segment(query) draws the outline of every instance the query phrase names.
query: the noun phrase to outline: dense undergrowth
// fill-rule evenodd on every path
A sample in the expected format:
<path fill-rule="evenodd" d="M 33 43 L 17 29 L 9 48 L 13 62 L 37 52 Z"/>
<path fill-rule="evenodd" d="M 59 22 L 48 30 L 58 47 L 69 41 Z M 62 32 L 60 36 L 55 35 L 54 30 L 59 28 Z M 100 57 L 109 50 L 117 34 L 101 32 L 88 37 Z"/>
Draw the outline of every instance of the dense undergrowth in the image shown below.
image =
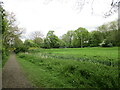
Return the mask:
<path fill-rule="evenodd" d="M 59 87 L 64 88 L 117 88 L 118 86 L 118 69 L 117 65 L 115 66 L 111 65 L 107 65 L 100 63 L 91 62 L 86 60 L 82 60 L 82 56 L 80 61 L 73 58 L 70 59 L 68 55 L 68 58 L 64 58 L 64 55 L 63 58 L 58 57 L 56 58 L 52 56 L 51 57 L 52 51 L 56 56 L 59 55 L 59 54 L 55 52 L 55 49 L 50 49 L 54 51 L 47 50 L 47 54 L 46 51 L 45 50 L 33 51 L 29 51 L 32 52 L 28 54 L 20 53 L 18 55 L 18 59 L 24 70 L 27 76 L 36 88 L 37 87 L 51 87 L 55 88 Z M 73 52 L 68 52 L 70 53 L 71 53 L 70 58 Z M 113 61 L 115 59 L 114 55 L 113 57 Z M 67 50 L 66 52 L 63 54 L 67 53 Z M 60 52 L 63 50 L 59 49 L 62 50 L 58 52 Z M 57 50 L 56 50 L 57 52 L 59 51 Z M 75 50 L 74 52 L 76 52 Z M 50 53 L 51 51 L 51 55 Z M 46 53 L 46 55 L 44 54 Z M 104 60 L 106 60 L 105 58 Z M 64 50 L 63 51 L 64 53 Z M 44 53 L 41 53 L 42 52 Z M 86 55 L 87 57 L 87 54 Z"/>

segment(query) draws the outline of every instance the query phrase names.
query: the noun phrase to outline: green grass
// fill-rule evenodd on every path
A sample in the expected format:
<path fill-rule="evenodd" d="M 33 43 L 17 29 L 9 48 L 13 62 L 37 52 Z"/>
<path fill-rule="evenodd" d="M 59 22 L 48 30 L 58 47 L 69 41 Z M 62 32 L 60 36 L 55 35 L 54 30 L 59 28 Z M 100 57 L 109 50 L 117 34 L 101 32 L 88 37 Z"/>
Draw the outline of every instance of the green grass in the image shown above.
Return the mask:
<path fill-rule="evenodd" d="M 0 71 L 2 68 L 2 56 L 0 52 Z"/>
<path fill-rule="evenodd" d="M 117 65 L 115 66 L 110 66 L 102 63 L 94 62 L 93 62 L 89 60 L 82 60 L 87 58 L 84 57 L 86 57 L 92 59 L 97 60 L 97 58 L 93 56 L 99 56 L 99 60 L 107 61 L 107 59 L 111 57 L 113 61 L 114 60 L 117 61 L 117 47 L 114 48 L 81 48 L 83 49 L 78 48 L 74 48 L 70 49 L 71 48 L 61 49 L 38 49 L 34 51 L 29 51 L 32 52 L 28 54 L 20 53 L 17 57 L 19 62 L 22 68 L 25 73 L 26 77 L 31 81 L 34 87 L 38 87 L 57 88 L 117 88 L 118 86 L 118 69 Z M 81 58 L 81 60 L 78 60 L 76 59 Z M 116 56 L 111 56 L 111 55 L 115 55 Z M 59 57 L 54 57 L 54 56 L 58 56 Z M 91 53 L 95 52 L 94 53 L 94 54 Z M 73 57 L 71 58 L 68 57 Z"/>
<path fill-rule="evenodd" d="M 40 55 L 44 56 L 56 58 L 63 59 L 63 60 L 65 59 L 69 59 L 81 61 L 88 61 L 96 63 L 100 63 L 111 66 L 111 65 L 116 66 L 118 62 L 118 47 L 108 48 L 94 47 L 96 48 L 71 48 L 55 49 L 41 49 L 33 50 L 30 52 L 36 54 L 36 56 L 42 56 Z"/>
<path fill-rule="evenodd" d="M 39 49 L 35 50 L 35 52 L 38 51 L 39 52 L 51 54 L 56 54 L 60 55 L 58 54 L 63 55 L 74 55 L 76 57 L 77 55 L 77 57 L 81 56 L 85 56 L 85 55 L 89 57 L 94 56 L 92 57 L 97 56 L 102 56 L 103 57 L 116 58 L 114 59 L 118 58 L 118 47 L 108 48 L 95 47 L 93 48 L 69 48 L 55 49 Z"/>
<path fill-rule="evenodd" d="M 3 60 L 2 58 L 2 66 L 1 64 L 2 68 L 3 68 L 9 57 L 10 56 L 5 56 Z"/>

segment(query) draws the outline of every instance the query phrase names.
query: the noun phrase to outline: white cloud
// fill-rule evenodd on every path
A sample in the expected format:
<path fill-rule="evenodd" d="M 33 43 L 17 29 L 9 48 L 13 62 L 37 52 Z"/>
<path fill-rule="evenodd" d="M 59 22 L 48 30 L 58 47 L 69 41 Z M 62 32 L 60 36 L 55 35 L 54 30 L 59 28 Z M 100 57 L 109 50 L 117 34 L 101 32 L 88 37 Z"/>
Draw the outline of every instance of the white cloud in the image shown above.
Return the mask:
<path fill-rule="evenodd" d="M 93 6 L 95 14 L 91 15 L 91 5 L 87 4 L 85 6 L 81 12 L 82 13 L 76 13 L 78 12 L 74 9 L 73 9 L 76 0 L 66 0 L 63 4 L 63 0 L 55 0 L 52 2 L 48 4 L 44 4 L 44 1 L 46 0 L 4 0 L 4 5 L 5 9 L 11 12 L 14 12 L 16 16 L 18 22 L 20 23 L 19 26 L 22 27 L 26 28 L 26 35 L 31 32 L 33 31 L 37 31 L 41 30 L 44 34 L 45 36 L 49 30 L 54 30 L 56 35 L 60 36 L 67 32 L 69 30 L 74 30 L 80 27 L 84 27 L 88 29 L 90 31 L 94 29 L 98 26 L 103 24 L 103 23 L 117 19 L 117 14 L 114 15 L 106 19 L 101 16 L 102 13 L 103 15 L 103 12 L 107 11 L 106 7 L 108 8 L 110 7 L 106 6 L 106 5 L 110 4 L 111 0 L 95 0 L 99 2 L 94 2 Z M 102 2 L 107 2 L 104 6 Z"/>

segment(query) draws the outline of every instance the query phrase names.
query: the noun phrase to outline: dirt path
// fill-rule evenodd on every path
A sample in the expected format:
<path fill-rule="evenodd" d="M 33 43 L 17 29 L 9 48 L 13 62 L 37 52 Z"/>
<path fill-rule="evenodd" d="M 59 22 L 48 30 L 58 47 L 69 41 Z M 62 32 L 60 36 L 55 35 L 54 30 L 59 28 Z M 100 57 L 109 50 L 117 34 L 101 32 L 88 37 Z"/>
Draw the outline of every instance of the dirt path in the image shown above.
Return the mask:
<path fill-rule="evenodd" d="M 3 69 L 2 76 L 2 87 L 5 88 L 29 88 L 32 86 L 30 84 L 26 79 L 23 73 L 22 72 L 20 67 L 17 61 L 16 60 L 15 54 L 11 54 L 10 58 L 9 59 L 6 63 Z"/>

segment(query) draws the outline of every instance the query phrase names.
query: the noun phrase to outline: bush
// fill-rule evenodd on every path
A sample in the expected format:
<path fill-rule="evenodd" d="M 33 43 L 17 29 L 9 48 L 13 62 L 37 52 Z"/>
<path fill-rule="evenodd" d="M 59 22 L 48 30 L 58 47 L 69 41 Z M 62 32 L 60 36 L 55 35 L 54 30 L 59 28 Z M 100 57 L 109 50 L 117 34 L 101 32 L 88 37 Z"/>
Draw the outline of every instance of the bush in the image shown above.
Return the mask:
<path fill-rule="evenodd" d="M 2 49 L 2 54 L 1 52 L 2 56 L 2 66 L 3 68 L 5 64 L 8 59 L 9 53 L 9 51 L 7 49 L 3 48 Z"/>
<path fill-rule="evenodd" d="M 95 44 L 90 44 L 90 47 L 97 47 L 99 45 Z"/>
<path fill-rule="evenodd" d="M 107 43 L 109 42 L 105 39 L 102 43 L 98 44 L 102 47 L 112 47 L 114 45 L 111 43 Z"/>
<path fill-rule="evenodd" d="M 114 44 L 110 43 L 109 42 L 108 47 L 112 47 L 113 45 Z"/>
<path fill-rule="evenodd" d="M 2 48 L 2 59 L 4 59 L 6 55 L 5 50 L 5 48 Z"/>
<path fill-rule="evenodd" d="M 20 47 L 18 47 L 13 51 L 16 53 L 23 52 L 27 52 L 28 51 L 28 47 L 24 46 Z"/>

